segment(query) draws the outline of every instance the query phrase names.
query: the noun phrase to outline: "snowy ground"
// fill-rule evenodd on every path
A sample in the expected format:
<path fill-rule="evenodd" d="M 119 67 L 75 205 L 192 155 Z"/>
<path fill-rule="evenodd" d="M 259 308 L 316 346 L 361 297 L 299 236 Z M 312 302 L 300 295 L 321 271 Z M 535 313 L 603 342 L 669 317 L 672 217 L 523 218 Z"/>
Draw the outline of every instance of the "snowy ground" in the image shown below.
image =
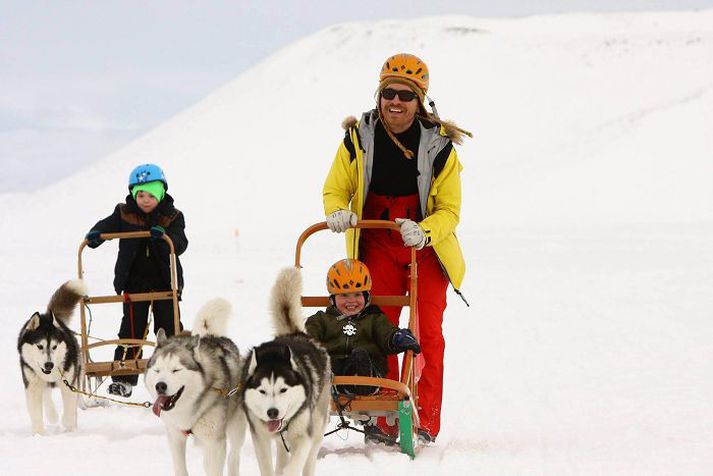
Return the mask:
<path fill-rule="evenodd" d="M 178 207 L 186 211 L 190 245 L 185 257 L 186 293 L 182 308 L 187 322 L 204 301 L 215 296 L 228 297 L 237 311 L 229 333 L 243 350 L 268 338 L 270 331 L 265 311 L 269 287 L 279 268 L 291 264 L 295 241 L 302 228 L 321 219 L 319 190 L 339 137 L 338 118 L 368 107 L 369 92 L 333 107 L 340 88 L 333 71 L 325 78 L 296 75 L 290 91 L 304 91 L 297 98 L 277 90 L 269 71 L 285 69 L 319 53 L 311 68 L 363 54 L 349 85 L 374 84 L 374 68 L 393 50 L 405 49 L 419 33 L 423 58 L 433 58 L 432 74 L 441 113 L 476 131 L 476 140 L 462 147 L 464 198 L 460 233 L 470 272 L 463 290 L 472 305 L 468 309 L 451 293 L 445 320 L 447 370 L 442 431 L 435 446 L 422 449 L 414 461 L 396 451 L 365 449 L 359 434 L 326 438 L 316 473 L 414 475 L 487 474 L 709 474 L 713 465 L 713 324 L 713 171 L 710 126 L 713 120 L 713 11 L 683 14 L 589 15 L 503 20 L 452 18 L 369 25 L 343 25 L 298 42 L 151 134 L 81 174 L 34 195 L 0 196 L 2 313 L 9 329 L 0 339 L 7 351 L 0 373 L 7 385 L 2 400 L 6 415 L 0 439 L 5 475 L 100 473 L 107 475 L 170 474 L 171 463 L 161 425 L 149 410 L 115 406 L 79 412 L 79 431 L 68 435 L 55 426 L 46 437 L 31 436 L 14 346 L 17 330 L 33 311 L 42 309 L 56 285 L 76 275 L 76 247 L 89 226 L 122 197 L 124 176 L 134 164 L 153 159 L 165 166 Z M 320 294 L 324 270 L 341 253 L 341 240 L 325 232 L 304 255 L 307 292 Z M 107 244 L 87 256 L 87 281 L 94 294 L 109 294 L 115 245 Z M 244 112 L 262 106 L 305 111 L 306 121 L 293 119 L 288 128 L 252 130 Z M 96 317 L 95 332 L 115 333 L 118 313 L 107 312 Z M 243 475 L 259 474 L 250 439 L 243 448 Z M 435 79 L 455 63 L 461 74 L 440 86 Z M 201 475 L 198 449 L 190 445 L 189 470 Z M 465 50 L 473 53 L 468 65 L 455 61 Z M 318 140 L 303 137 L 309 127 L 319 131 Z M 255 134 L 249 141 L 233 139 L 241 133 Z M 306 96 L 314 102 L 312 109 L 302 108 Z M 135 401 L 147 399 L 140 386 Z M 270 175 L 278 165 L 285 174 Z"/>

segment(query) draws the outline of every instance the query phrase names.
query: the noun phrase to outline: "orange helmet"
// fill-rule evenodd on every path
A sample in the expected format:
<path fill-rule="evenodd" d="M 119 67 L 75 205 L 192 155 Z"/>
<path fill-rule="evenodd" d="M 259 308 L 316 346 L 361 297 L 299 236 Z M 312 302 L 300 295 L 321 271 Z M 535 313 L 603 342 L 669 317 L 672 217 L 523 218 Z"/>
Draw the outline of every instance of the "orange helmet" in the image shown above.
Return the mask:
<path fill-rule="evenodd" d="M 330 295 L 342 294 L 365 291 L 371 290 L 371 278 L 370 273 L 366 265 L 361 261 L 349 259 L 343 259 L 332 265 L 328 271 L 327 276 L 327 288 Z"/>
<path fill-rule="evenodd" d="M 390 57 L 386 60 L 381 70 L 380 77 L 380 82 L 387 78 L 402 78 L 407 79 L 415 83 L 422 90 L 425 95 L 429 86 L 429 71 L 426 64 L 413 54 L 401 53 Z"/>

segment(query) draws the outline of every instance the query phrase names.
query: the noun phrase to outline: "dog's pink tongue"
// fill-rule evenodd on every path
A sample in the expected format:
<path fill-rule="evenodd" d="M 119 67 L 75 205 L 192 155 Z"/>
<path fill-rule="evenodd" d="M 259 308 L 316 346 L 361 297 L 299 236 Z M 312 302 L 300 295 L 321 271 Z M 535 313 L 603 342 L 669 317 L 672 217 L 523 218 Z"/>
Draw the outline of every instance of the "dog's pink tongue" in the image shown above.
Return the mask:
<path fill-rule="evenodd" d="M 282 420 L 278 420 L 271 420 L 267 422 L 268 431 L 271 432 L 275 432 L 279 430 L 281 428 L 282 424 Z"/>
<path fill-rule="evenodd" d="M 159 396 L 158 396 L 153 405 L 152 410 L 154 414 L 158 417 L 160 417 L 160 414 L 164 404 L 170 397 L 161 395 Z"/>

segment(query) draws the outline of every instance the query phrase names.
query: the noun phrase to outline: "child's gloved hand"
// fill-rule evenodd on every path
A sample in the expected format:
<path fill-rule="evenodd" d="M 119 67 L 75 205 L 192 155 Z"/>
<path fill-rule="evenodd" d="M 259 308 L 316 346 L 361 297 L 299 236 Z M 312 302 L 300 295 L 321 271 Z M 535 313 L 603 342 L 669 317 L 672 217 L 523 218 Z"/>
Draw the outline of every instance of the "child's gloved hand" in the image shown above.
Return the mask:
<path fill-rule="evenodd" d="M 165 233 L 165 229 L 158 225 L 156 225 L 151 227 L 150 231 L 151 237 L 151 239 L 157 240 L 158 239 L 162 239 Z"/>
<path fill-rule="evenodd" d="M 97 230 L 92 230 L 86 234 L 85 237 L 88 246 L 93 249 L 96 248 L 102 244 L 104 240 L 100 239 L 101 232 Z"/>
<path fill-rule="evenodd" d="M 393 335 L 391 339 L 391 345 L 393 350 L 398 353 L 410 350 L 417 354 L 421 353 L 421 349 L 419 344 L 415 337 L 409 329 L 398 329 Z"/>

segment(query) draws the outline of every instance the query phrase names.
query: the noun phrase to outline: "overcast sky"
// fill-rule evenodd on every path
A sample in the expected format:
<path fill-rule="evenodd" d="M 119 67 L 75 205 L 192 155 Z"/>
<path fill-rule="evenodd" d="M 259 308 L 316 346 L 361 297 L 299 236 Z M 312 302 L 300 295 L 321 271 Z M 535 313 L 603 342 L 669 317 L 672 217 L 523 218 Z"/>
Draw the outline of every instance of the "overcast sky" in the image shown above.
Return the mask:
<path fill-rule="evenodd" d="M 366 0 L 352 1 L 318 0 L 284 1 L 272 0 L 242 1 L 125 0 L 73 1 L 0 0 L 0 167 L 0 192 L 38 188 L 112 151 L 200 99 L 286 44 L 338 22 L 403 18 L 448 14 L 463 14 L 482 17 L 522 16 L 551 13 L 659 10 L 685 10 L 713 8 L 713 0 L 553 0 L 541 1 L 509 0 Z"/>

